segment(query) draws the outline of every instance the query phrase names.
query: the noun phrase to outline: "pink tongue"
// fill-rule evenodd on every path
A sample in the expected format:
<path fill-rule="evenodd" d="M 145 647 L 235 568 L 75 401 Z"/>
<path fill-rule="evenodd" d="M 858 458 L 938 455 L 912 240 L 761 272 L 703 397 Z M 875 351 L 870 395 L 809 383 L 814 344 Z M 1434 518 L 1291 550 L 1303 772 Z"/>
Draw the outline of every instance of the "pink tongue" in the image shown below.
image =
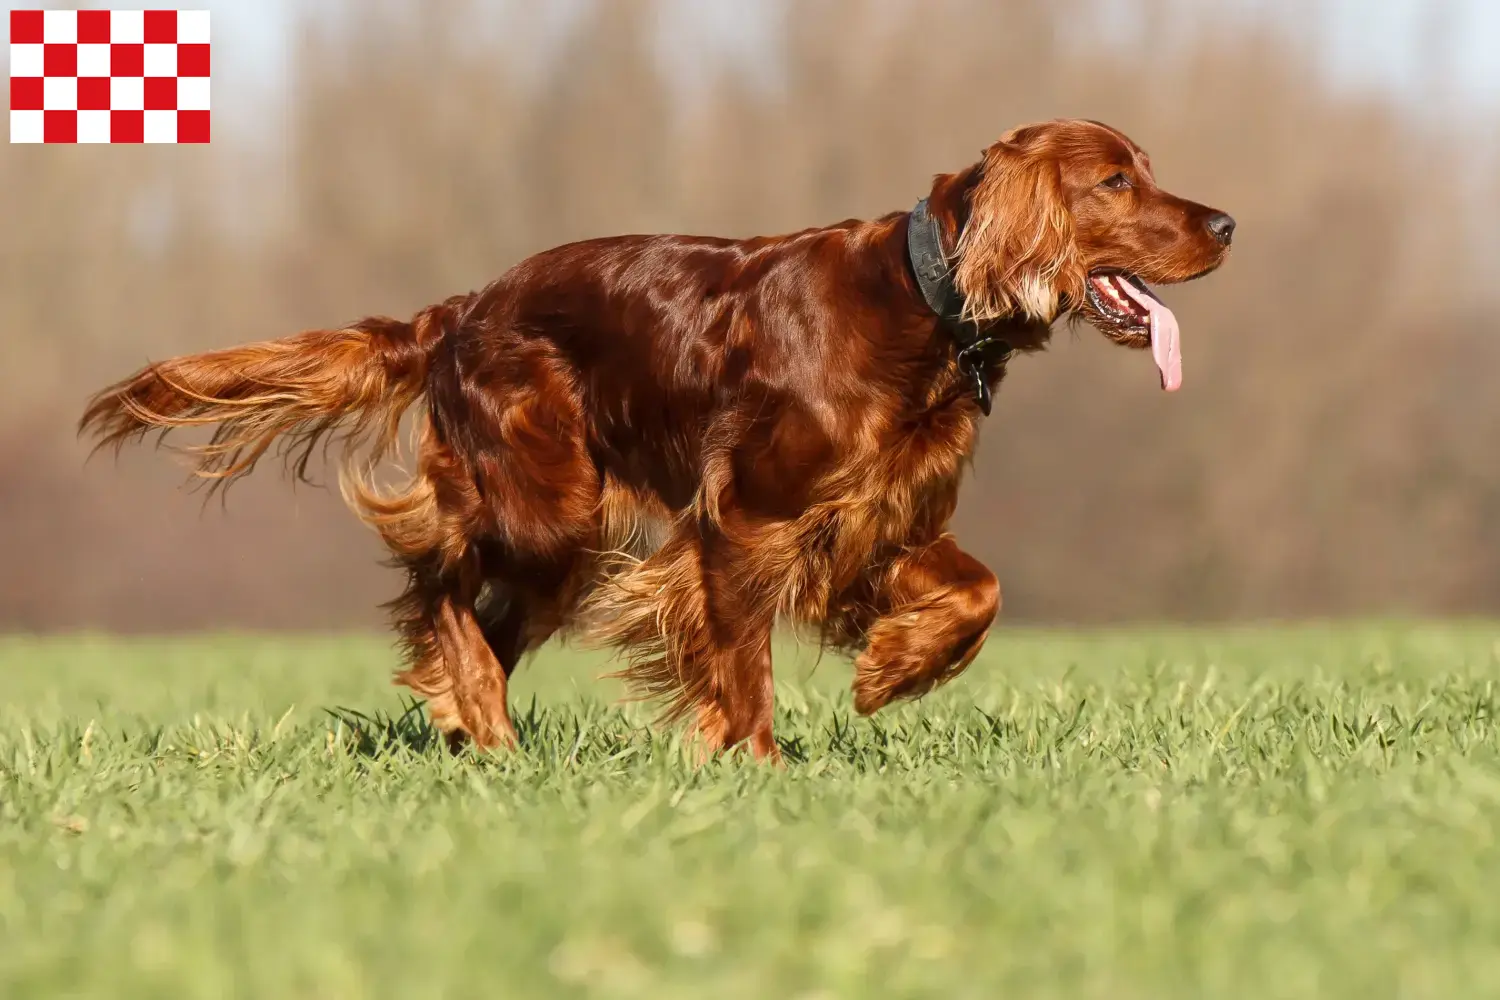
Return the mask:
<path fill-rule="evenodd" d="M 1119 286 L 1136 302 L 1148 311 L 1150 318 L 1150 330 L 1152 354 L 1161 374 L 1163 390 L 1176 391 L 1182 385 L 1182 364 L 1178 321 L 1172 311 L 1158 299 L 1141 291 L 1131 281 L 1120 281 Z"/>

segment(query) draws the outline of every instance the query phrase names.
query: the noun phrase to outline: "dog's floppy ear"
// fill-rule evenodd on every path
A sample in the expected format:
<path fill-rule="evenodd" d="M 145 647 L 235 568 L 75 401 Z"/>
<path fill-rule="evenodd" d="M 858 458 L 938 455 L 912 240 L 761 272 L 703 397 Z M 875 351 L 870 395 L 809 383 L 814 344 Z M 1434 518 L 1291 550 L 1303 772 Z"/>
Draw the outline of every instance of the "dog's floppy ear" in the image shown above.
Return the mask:
<path fill-rule="evenodd" d="M 978 323 L 1013 316 L 1049 322 L 1056 317 L 1060 295 L 1081 290 L 1073 286 L 1081 284 L 1071 216 L 1062 194 L 1060 174 L 1055 158 L 1024 143 L 1025 130 L 1017 130 L 986 150 L 981 166 L 981 177 L 970 193 L 969 216 L 956 250 L 955 284 L 965 300 L 965 317 Z"/>

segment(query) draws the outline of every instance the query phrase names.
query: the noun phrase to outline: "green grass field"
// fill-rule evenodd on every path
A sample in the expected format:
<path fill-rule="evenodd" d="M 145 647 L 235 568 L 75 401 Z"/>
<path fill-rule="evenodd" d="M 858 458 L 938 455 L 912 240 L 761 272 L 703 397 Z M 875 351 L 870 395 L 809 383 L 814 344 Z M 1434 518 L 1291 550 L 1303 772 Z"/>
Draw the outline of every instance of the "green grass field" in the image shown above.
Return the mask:
<path fill-rule="evenodd" d="M 674 734 L 653 729 L 646 709 L 613 707 L 617 688 L 590 680 L 601 662 L 559 650 L 523 666 L 516 700 L 525 752 L 483 759 L 448 759 L 387 681 L 393 658 L 381 638 L 15 639 L 0 641 L 0 997 L 404 997 L 881 998 L 1500 997 L 1500 736 L 1496 725 L 1500 624 L 1077 634 L 1011 631 L 992 639 L 978 665 L 939 695 L 867 721 L 851 716 L 845 663 L 789 654 L 780 659 L 780 732 L 791 763 L 782 771 L 731 760 L 695 770 Z"/>

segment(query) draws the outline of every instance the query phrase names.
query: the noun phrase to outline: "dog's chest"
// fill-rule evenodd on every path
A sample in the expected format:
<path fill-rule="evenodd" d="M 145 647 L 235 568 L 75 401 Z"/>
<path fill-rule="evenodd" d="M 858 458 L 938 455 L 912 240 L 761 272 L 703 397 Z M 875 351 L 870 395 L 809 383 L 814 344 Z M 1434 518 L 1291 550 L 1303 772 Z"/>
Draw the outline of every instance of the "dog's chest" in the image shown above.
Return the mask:
<path fill-rule="evenodd" d="M 910 420 L 889 426 L 869 447 L 855 451 L 826 482 L 825 502 L 809 510 L 806 516 L 838 554 L 833 563 L 857 574 L 889 552 L 927 543 L 942 533 L 955 510 L 962 474 L 977 441 L 977 423 L 969 407 L 959 404 L 933 408 Z M 835 588 L 843 581 L 833 580 Z"/>
<path fill-rule="evenodd" d="M 967 405 L 951 404 L 929 409 L 916 418 L 893 427 L 876 453 L 863 463 L 856 463 L 850 473 L 864 478 L 877 533 L 882 541 L 900 545 L 921 541 L 923 535 L 940 529 L 952 514 L 962 473 L 977 443 L 977 423 Z"/>

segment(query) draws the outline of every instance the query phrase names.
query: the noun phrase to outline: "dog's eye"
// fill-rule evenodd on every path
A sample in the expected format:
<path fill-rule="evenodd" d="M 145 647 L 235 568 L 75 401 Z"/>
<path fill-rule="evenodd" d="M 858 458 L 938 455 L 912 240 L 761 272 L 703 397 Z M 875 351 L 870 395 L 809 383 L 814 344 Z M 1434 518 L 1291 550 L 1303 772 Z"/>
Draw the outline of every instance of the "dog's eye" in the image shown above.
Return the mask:
<path fill-rule="evenodd" d="M 1114 190 L 1122 190 L 1132 187 L 1131 183 L 1128 177 L 1122 172 L 1118 172 L 1101 182 L 1101 186 Z"/>

